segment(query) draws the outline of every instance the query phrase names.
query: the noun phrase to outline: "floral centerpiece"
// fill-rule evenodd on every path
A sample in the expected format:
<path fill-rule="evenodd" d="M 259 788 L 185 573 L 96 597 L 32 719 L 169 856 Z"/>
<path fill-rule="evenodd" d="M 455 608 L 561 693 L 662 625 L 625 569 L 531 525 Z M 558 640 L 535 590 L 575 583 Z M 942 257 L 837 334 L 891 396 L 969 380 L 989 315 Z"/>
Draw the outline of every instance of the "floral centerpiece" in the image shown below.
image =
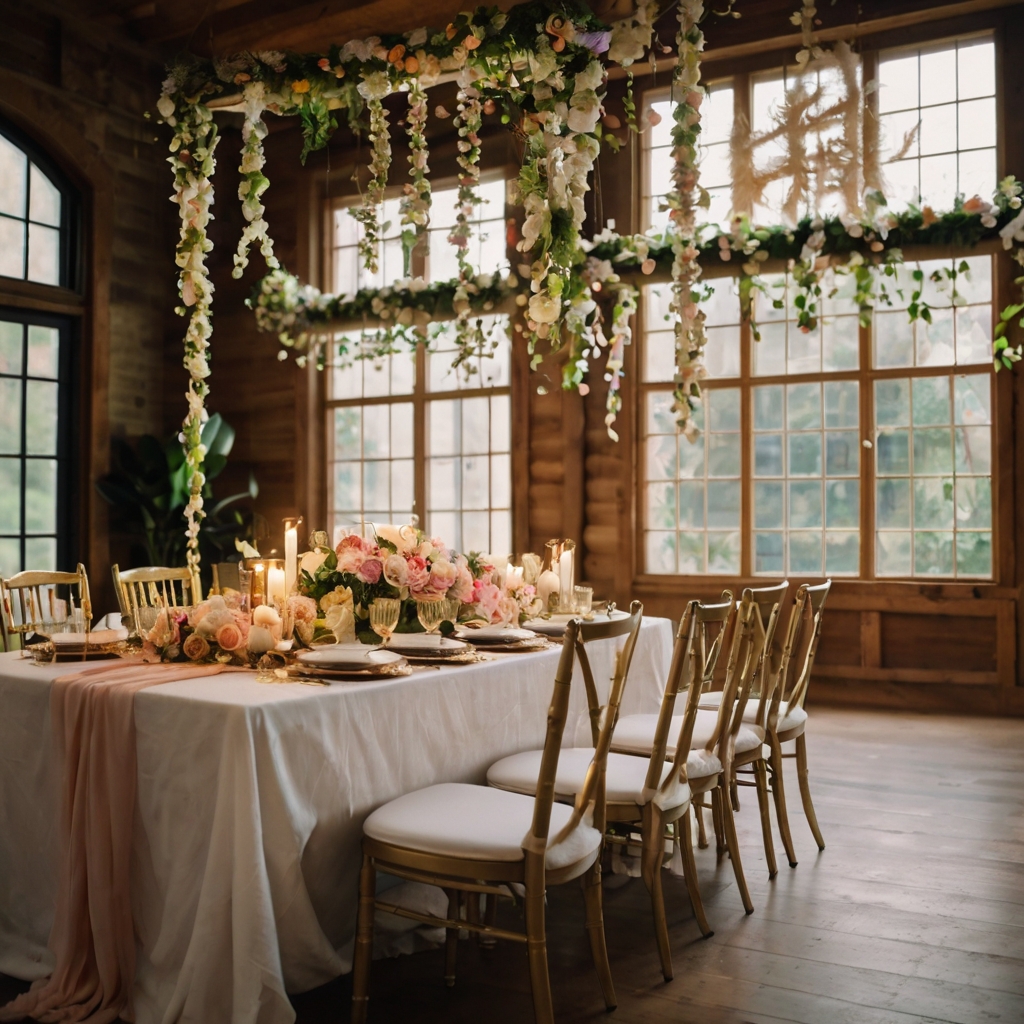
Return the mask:
<path fill-rule="evenodd" d="M 417 614 L 417 602 L 451 600 L 459 602 L 459 622 L 481 621 L 490 624 L 517 624 L 539 608 L 535 588 L 512 576 L 497 571 L 488 556 L 477 553 L 462 554 L 450 549 L 440 538 L 430 538 L 413 526 L 378 526 L 373 540 L 354 533 L 346 534 L 333 549 L 324 532 L 315 533 L 310 540 L 310 549 L 300 560 L 297 587 L 299 595 L 315 601 L 319 612 L 315 628 L 334 634 L 338 641 L 359 639 L 371 643 L 377 639 L 369 624 L 369 607 L 376 598 L 396 598 L 404 602 L 397 632 L 421 632 Z"/>

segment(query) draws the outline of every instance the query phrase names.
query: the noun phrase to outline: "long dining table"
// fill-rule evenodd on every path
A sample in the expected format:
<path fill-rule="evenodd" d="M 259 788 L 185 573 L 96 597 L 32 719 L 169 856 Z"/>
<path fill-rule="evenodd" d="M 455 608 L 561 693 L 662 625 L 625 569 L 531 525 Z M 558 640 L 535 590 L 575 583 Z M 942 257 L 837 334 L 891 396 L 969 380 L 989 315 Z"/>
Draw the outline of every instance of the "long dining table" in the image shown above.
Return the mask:
<path fill-rule="evenodd" d="M 162 684 L 137 692 L 134 701 L 138 780 L 130 884 L 137 943 L 134 1007 L 137 1024 L 232 1022 L 236 1024 L 285 1024 L 296 1018 L 288 997 L 318 986 L 351 969 L 362 822 L 374 808 L 399 795 L 443 781 L 483 783 L 488 765 L 508 754 L 542 745 L 558 648 L 500 655 L 473 664 L 418 668 L 409 676 L 324 686 L 258 682 L 254 673 L 242 672 Z M 58 855 L 58 806 L 61 781 L 51 733 L 49 696 L 52 680 L 75 669 L 75 665 L 39 665 L 15 652 L 0 655 L 0 972 L 30 981 L 50 974 L 54 961 L 47 945 L 54 909 Z M 656 712 L 671 656 L 673 629 L 668 619 L 647 618 L 642 624 L 621 713 Z M 590 733 L 585 693 L 577 666 L 564 745 L 588 745 Z M 620 642 L 612 638 L 587 645 L 600 695 L 604 700 Z"/>

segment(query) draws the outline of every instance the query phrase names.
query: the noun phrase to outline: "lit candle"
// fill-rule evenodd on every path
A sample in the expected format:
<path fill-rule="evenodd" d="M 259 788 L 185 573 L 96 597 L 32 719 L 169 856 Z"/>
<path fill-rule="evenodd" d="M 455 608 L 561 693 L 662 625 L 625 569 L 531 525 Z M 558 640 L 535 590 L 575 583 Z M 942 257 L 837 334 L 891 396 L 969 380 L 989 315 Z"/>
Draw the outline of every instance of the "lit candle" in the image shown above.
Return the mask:
<path fill-rule="evenodd" d="M 514 590 L 521 586 L 523 582 L 524 571 L 522 567 L 510 566 L 506 578 L 506 588 L 509 590 Z"/>
<path fill-rule="evenodd" d="M 283 603 L 287 595 L 286 582 L 286 573 L 284 569 L 270 566 L 267 571 L 267 602 L 272 605 L 279 600 Z"/>
<path fill-rule="evenodd" d="M 559 578 L 559 605 L 563 611 L 571 611 L 573 591 L 573 552 L 565 549 L 560 556 L 558 572 Z"/>
<path fill-rule="evenodd" d="M 284 538 L 285 564 L 285 588 L 286 594 L 291 594 L 295 586 L 297 578 L 298 550 L 297 525 L 291 520 L 286 520 L 286 526 Z"/>

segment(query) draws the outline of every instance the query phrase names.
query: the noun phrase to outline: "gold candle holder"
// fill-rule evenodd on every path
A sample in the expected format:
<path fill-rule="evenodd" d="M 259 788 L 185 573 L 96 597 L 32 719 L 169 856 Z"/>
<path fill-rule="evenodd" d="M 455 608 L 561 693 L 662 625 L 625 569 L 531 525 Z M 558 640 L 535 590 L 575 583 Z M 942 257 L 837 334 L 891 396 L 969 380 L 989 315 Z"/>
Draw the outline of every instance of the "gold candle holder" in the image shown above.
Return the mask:
<path fill-rule="evenodd" d="M 572 613 L 575 609 L 574 589 L 575 585 L 575 559 L 576 541 L 569 539 L 553 539 L 546 543 L 549 561 L 549 569 L 559 577 L 559 587 L 557 605 L 555 611 L 562 614 Z"/>
<path fill-rule="evenodd" d="M 283 602 L 287 595 L 285 588 L 285 560 L 277 558 L 243 558 L 243 567 L 253 573 L 250 591 L 251 608 L 264 604 L 273 605 L 279 601 Z"/>

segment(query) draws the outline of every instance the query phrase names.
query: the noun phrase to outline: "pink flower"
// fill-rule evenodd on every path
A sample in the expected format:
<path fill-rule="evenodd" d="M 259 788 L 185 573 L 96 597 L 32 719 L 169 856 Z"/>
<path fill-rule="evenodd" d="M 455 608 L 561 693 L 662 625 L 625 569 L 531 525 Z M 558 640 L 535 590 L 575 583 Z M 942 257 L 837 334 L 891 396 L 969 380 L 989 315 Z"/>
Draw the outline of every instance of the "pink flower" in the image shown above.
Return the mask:
<path fill-rule="evenodd" d="M 474 583 L 472 575 L 466 566 L 459 566 L 457 569 L 457 574 L 455 582 L 448 593 L 448 597 L 454 600 L 458 600 L 463 603 L 471 603 L 474 591 Z"/>
<path fill-rule="evenodd" d="M 488 581 L 476 580 L 473 586 L 473 601 L 479 614 L 489 622 L 499 621 L 496 617 L 502 598 L 501 590 L 494 584 Z"/>
<path fill-rule="evenodd" d="M 518 600 L 513 595 L 506 593 L 500 600 L 497 608 L 492 615 L 492 623 L 510 624 L 511 623 L 518 624 L 520 610 L 520 606 Z"/>
<path fill-rule="evenodd" d="M 288 598 L 287 607 L 296 622 L 313 622 L 316 618 L 316 601 L 312 598 L 299 595 L 293 595 Z"/>
<path fill-rule="evenodd" d="M 381 576 L 383 569 L 383 564 L 379 558 L 368 558 L 362 564 L 356 572 L 357 577 L 364 582 L 370 584 L 374 584 L 378 582 Z"/>
<path fill-rule="evenodd" d="M 244 645 L 245 641 L 241 631 L 236 623 L 233 622 L 224 624 L 217 630 L 215 640 L 222 650 L 229 651 L 233 651 L 238 649 Z"/>
<path fill-rule="evenodd" d="M 342 538 L 337 547 L 336 551 L 338 562 L 338 572 L 356 574 L 373 550 L 373 546 L 357 535 L 352 534 Z"/>
<path fill-rule="evenodd" d="M 184 653 L 191 661 L 200 661 L 208 656 L 210 652 L 208 641 L 197 633 L 192 633 L 185 641 L 182 647 Z"/>
<path fill-rule="evenodd" d="M 166 609 L 162 609 L 158 614 L 153 626 L 145 639 L 159 648 L 180 642 L 180 632 L 178 622 L 169 616 Z"/>
<path fill-rule="evenodd" d="M 406 559 L 407 573 L 407 583 L 413 596 L 419 596 L 425 593 L 429 584 L 429 567 L 426 559 L 418 555 Z"/>
<path fill-rule="evenodd" d="M 233 612 L 234 621 L 242 635 L 244 640 L 247 639 L 249 630 L 251 625 L 251 619 L 250 614 L 239 610 Z M 315 612 L 315 601 L 314 603 L 314 614 Z"/>
<path fill-rule="evenodd" d="M 973 213 L 977 213 L 988 209 L 989 203 L 984 200 L 979 196 L 975 195 L 964 202 L 962 208 L 964 212 Z"/>
<path fill-rule="evenodd" d="M 144 641 L 141 656 L 141 661 L 145 663 L 158 663 L 162 660 L 160 653 L 156 646 L 149 640 Z"/>
<path fill-rule="evenodd" d="M 408 563 L 403 555 L 393 554 L 388 556 L 383 565 L 383 574 L 388 583 L 396 587 L 403 587 L 408 585 L 409 580 Z"/>
<path fill-rule="evenodd" d="M 430 587 L 440 593 L 446 593 L 454 584 L 458 577 L 458 569 L 450 561 L 439 559 L 432 564 L 430 572 Z"/>

